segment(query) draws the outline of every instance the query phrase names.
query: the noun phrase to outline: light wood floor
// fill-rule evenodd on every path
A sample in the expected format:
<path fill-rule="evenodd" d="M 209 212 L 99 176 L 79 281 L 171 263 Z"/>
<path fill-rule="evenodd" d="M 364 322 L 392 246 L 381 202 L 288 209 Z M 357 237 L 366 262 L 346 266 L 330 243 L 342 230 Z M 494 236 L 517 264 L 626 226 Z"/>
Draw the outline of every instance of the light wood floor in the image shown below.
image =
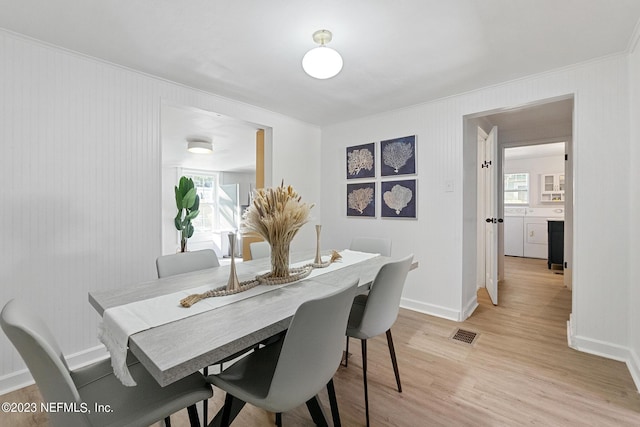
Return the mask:
<path fill-rule="evenodd" d="M 397 426 L 502 426 L 525 425 L 558 426 L 640 426 L 640 397 L 625 364 L 572 350 L 567 346 L 566 325 L 571 308 L 571 294 L 563 285 L 563 275 L 548 271 L 545 260 L 506 257 L 506 279 L 500 285 L 500 306 L 491 305 L 483 289 L 478 294 L 480 305 L 468 320 L 458 323 L 402 309 L 393 331 L 403 386 L 403 394 L 397 392 L 384 336 L 369 342 L 369 388 L 372 425 Z M 340 367 L 334 379 L 344 426 L 364 426 L 361 366 L 358 343 L 353 339 L 351 349 L 354 353 L 347 368 Z M 247 405 L 233 424 L 240 426 L 273 426 L 273 415 Z M 45 416 L 10 418 L 0 412 L 0 426 L 46 426 Z M 284 426 L 313 426 L 305 407 L 283 415 Z M 458 327 L 476 332 L 480 335 L 472 346 L 449 339 Z M 0 401 L 33 401 L 38 393 L 34 386 L 2 397 Z M 216 389 L 214 399 L 210 401 L 210 413 L 215 413 L 222 405 L 224 393 Z M 172 416 L 173 426 L 187 426 L 186 413 Z M 328 409 L 326 393 L 321 396 Z M 417 270 L 409 274 L 421 274 Z"/>

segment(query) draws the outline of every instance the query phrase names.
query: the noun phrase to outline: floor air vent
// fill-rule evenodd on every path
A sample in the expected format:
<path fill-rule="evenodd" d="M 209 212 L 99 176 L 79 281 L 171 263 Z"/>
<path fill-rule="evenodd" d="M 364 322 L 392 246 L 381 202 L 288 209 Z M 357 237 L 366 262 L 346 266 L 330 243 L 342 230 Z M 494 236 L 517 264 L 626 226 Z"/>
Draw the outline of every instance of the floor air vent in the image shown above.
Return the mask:
<path fill-rule="evenodd" d="M 451 338 L 453 340 L 472 345 L 478 337 L 478 333 L 462 329 L 457 329 L 454 333 Z"/>

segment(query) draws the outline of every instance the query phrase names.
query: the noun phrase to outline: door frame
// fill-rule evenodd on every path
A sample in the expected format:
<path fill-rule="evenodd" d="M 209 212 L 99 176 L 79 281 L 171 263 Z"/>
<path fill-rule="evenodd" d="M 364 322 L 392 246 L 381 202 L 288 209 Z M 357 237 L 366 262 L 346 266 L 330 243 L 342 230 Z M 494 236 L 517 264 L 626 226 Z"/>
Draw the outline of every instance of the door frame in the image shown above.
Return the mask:
<path fill-rule="evenodd" d="M 565 141 L 568 147 L 564 149 L 569 155 L 568 160 L 565 164 L 565 185 L 575 189 L 573 159 L 572 153 L 575 140 L 575 94 L 571 93 L 561 96 L 539 100 L 529 103 L 479 112 L 463 116 L 463 236 L 462 269 L 463 286 L 461 304 L 465 308 L 461 314 L 462 321 L 470 316 L 477 306 L 478 272 L 478 197 L 477 193 L 478 177 L 478 143 L 477 128 L 480 127 L 486 131 L 494 125 L 486 117 L 493 115 L 518 109 L 523 109 L 569 99 L 574 101 L 574 111 L 572 119 L 572 134 L 570 138 L 559 138 L 556 142 Z M 565 263 L 569 264 L 565 271 L 565 284 L 571 287 L 571 267 L 573 263 L 573 195 L 570 189 L 570 195 L 565 194 Z M 499 278 L 504 277 L 504 243 L 503 228 L 499 227 L 498 245 L 503 254 L 499 258 Z M 498 187 L 499 209 L 504 209 L 503 196 L 503 180 L 498 178 Z M 503 143 L 498 142 L 499 151 L 498 158 L 498 170 L 503 172 Z M 567 222 L 566 216 L 570 216 Z"/>

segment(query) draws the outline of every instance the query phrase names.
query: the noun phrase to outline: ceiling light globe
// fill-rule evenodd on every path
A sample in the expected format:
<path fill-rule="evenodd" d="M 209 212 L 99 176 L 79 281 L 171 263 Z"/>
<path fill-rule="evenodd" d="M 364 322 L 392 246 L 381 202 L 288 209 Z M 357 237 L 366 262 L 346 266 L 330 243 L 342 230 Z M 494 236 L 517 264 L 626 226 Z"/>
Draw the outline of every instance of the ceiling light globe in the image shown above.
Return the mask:
<path fill-rule="evenodd" d="M 312 77 L 319 79 L 327 79 L 333 77 L 339 73 L 343 66 L 343 60 L 339 53 L 333 49 L 325 46 L 321 46 L 310 50 L 304 56 L 302 60 L 302 65 L 305 72 Z"/>

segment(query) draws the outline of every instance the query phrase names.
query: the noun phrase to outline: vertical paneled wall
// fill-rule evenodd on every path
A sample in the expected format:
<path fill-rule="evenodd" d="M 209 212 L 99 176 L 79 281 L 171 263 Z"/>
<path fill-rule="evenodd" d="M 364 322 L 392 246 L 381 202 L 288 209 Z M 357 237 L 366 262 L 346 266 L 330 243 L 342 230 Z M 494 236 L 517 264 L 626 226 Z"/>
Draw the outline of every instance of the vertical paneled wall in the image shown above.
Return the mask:
<path fill-rule="evenodd" d="M 273 149 L 297 156 L 304 152 L 315 158 L 319 156 L 320 133 L 318 128 L 268 111 L 192 89 L 0 31 L 0 176 L 2 200 L 0 204 L 0 305 L 13 298 L 24 299 L 44 317 L 67 355 L 86 351 L 98 345 L 96 337 L 98 317 L 88 302 L 88 291 L 128 285 L 155 277 L 155 259 L 161 252 L 161 210 L 160 108 L 162 100 L 188 105 L 271 126 L 274 130 Z M 319 166 L 309 165 L 303 170 L 284 161 L 271 169 L 274 174 L 305 190 L 305 196 L 314 201 L 319 200 Z M 4 335 L 0 333 L 0 392 L 25 365 Z M 299 243 L 311 248 L 314 242 L 311 229 L 308 238 Z"/>
<path fill-rule="evenodd" d="M 159 175 L 159 153 L 157 123 L 159 107 L 158 86 L 141 75 L 0 33 L 0 100 L 2 111 L 0 115 L 0 176 L 3 187 L 2 214 L 2 244 L 0 248 L 0 302 L 16 297 L 28 301 L 35 311 L 44 316 L 66 352 L 75 353 L 95 345 L 97 317 L 87 302 L 87 290 L 131 283 L 149 278 L 159 245 L 159 192 L 155 183 Z M 1 373 L 10 373 L 22 364 L 5 338 L 1 335 Z"/>
<path fill-rule="evenodd" d="M 632 355 L 632 360 L 630 364 L 636 385 L 640 388 L 640 265 L 637 261 L 640 253 L 640 210 L 640 27 L 637 27 L 633 48 L 629 59 L 630 99 L 630 144 L 631 154 L 629 158 L 631 172 L 629 197 L 630 205 L 629 230 L 629 247 L 628 251 L 631 255 L 629 289 L 630 293 L 629 304 L 629 336 Z"/>
<path fill-rule="evenodd" d="M 629 255 L 627 250 L 629 209 L 625 206 L 629 187 L 629 150 L 626 55 L 619 55 L 482 89 L 413 107 L 323 128 L 322 162 L 323 174 L 322 200 L 325 229 L 333 230 L 325 241 L 332 246 L 345 246 L 353 235 L 366 234 L 393 237 L 393 256 L 413 252 L 421 267 L 409 275 L 403 298 L 403 305 L 430 313 L 459 319 L 476 292 L 474 280 L 462 280 L 463 262 L 463 223 L 470 219 L 463 216 L 464 175 L 476 172 L 472 165 L 464 163 L 463 116 L 523 105 L 545 99 L 575 94 L 574 148 L 575 152 L 574 315 L 576 334 L 582 347 L 616 356 L 616 349 L 627 345 Z M 345 147 L 414 133 L 418 134 L 418 221 L 346 218 L 346 198 Z M 446 181 L 453 181 L 453 192 L 447 191 Z M 611 261 L 621 268 L 611 268 Z"/>

